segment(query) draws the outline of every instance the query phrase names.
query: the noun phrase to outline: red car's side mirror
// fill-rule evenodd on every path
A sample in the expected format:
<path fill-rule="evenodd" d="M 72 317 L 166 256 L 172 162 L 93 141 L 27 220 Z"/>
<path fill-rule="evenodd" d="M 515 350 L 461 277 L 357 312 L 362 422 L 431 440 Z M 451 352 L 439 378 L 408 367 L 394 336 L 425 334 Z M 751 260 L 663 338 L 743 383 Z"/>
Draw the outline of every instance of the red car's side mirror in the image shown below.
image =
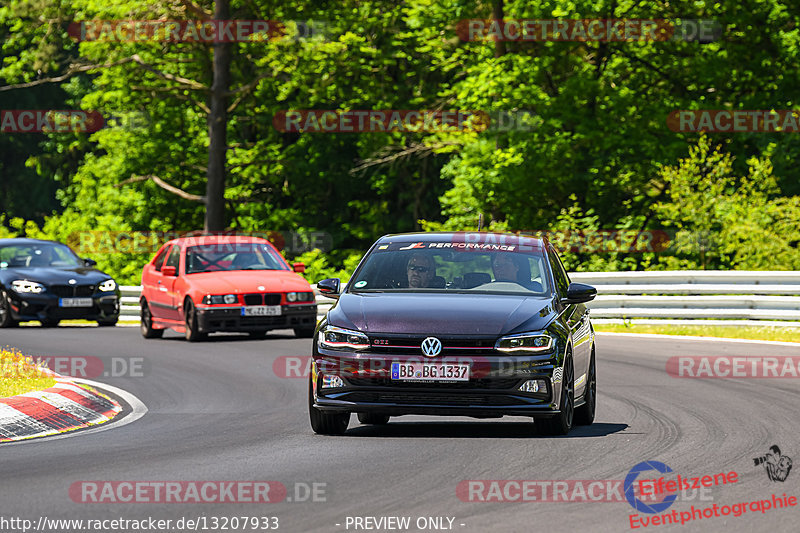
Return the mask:
<path fill-rule="evenodd" d="M 294 272 L 300 273 L 304 273 L 305 271 L 305 267 L 304 263 L 300 262 L 294 262 L 292 266 Z"/>
<path fill-rule="evenodd" d="M 173 266 L 164 266 L 161 271 L 163 275 L 168 276 L 177 276 L 177 268 Z"/>

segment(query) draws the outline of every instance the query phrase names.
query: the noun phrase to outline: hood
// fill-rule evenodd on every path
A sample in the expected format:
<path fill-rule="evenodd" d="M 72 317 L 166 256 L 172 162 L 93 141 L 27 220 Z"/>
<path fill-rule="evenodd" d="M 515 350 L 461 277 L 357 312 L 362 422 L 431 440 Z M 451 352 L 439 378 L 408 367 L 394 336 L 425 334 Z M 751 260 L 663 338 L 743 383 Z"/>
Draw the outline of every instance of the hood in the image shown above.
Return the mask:
<path fill-rule="evenodd" d="M 348 328 L 352 328 L 371 333 L 391 333 L 415 335 L 477 335 L 496 336 L 520 332 L 544 329 L 555 316 L 551 298 L 540 298 L 512 295 L 462 294 L 436 294 L 346 293 L 341 295 L 337 305 L 330 310 L 328 322 L 333 325 Z"/>
<path fill-rule="evenodd" d="M 21 279 L 42 283 L 48 285 L 70 285 L 69 280 L 75 280 L 75 285 L 79 285 L 96 284 L 112 277 L 95 268 L 87 267 L 61 268 L 59 267 L 34 267 L 32 268 L 8 268 L 0 270 L 0 278 L 6 285 L 14 280 Z"/>
<path fill-rule="evenodd" d="M 308 292 L 312 290 L 307 281 L 297 274 L 290 271 L 249 271 L 233 271 L 198 273 L 184 276 L 184 280 L 195 290 L 208 294 L 229 294 L 264 292 Z"/>

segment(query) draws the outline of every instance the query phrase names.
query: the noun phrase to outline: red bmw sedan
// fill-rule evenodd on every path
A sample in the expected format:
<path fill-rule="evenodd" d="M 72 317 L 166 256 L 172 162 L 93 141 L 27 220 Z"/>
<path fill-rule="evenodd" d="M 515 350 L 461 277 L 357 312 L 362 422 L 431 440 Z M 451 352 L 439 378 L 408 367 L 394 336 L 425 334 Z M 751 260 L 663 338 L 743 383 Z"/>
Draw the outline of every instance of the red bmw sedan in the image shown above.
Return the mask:
<path fill-rule="evenodd" d="M 255 337 L 264 337 L 270 329 L 293 329 L 296 336 L 311 338 L 314 332 L 317 308 L 313 291 L 307 281 L 295 272 L 304 272 L 303 263 L 294 263 L 291 269 L 276 248 L 268 240 L 246 236 L 216 235 L 175 239 L 164 244 L 142 271 L 141 332 L 145 338 L 160 338 L 167 327 L 183 334 L 190 341 L 202 340 L 211 332 L 246 332 Z"/>

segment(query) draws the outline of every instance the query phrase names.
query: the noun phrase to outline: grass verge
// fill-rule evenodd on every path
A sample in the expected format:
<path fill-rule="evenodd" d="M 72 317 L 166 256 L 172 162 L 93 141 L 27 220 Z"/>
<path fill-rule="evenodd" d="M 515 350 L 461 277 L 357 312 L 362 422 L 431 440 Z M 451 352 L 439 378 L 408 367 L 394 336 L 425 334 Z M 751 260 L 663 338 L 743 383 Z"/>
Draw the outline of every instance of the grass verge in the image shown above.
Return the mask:
<path fill-rule="evenodd" d="M 800 342 L 800 328 L 790 327 L 727 326 L 679 325 L 662 325 L 644 324 L 640 325 L 608 324 L 593 324 L 597 332 L 633 333 L 696 336 L 728 338 L 775 341 L 792 342 Z"/>
<path fill-rule="evenodd" d="M 33 391 L 45 389 L 55 385 L 55 379 L 44 373 L 36 366 L 31 358 L 12 348 L 0 348 L 0 383 L 0 398 L 4 398 Z"/>

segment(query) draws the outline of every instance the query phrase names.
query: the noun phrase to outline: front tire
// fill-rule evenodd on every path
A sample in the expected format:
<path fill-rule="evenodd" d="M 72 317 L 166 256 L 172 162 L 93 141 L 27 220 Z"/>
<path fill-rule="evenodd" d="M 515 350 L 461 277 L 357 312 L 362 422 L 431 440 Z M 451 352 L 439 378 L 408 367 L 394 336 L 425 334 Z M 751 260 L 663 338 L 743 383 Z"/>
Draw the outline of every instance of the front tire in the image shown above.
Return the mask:
<path fill-rule="evenodd" d="M 207 337 L 207 334 L 199 332 L 196 309 L 191 299 L 187 298 L 184 304 L 185 330 L 185 339 L 190 342 L 195 342 L 203 340 Z"/>
<path fill-rule="evenodd" d="M 591 425 L 595 419 L 596 401 L 596 375 L 595 352 L 593 347 L 592 349 L 587 381 L 586 390 L 584 394 L 584 404 L 575 409 L 575 425 Z"/>
<path fill-rule="evenodd" d="M 99 327 L 111 327 L 115 326 L 118 322 L 118 318 L 113 318 L 115 319 L 97 321 Z"/>
<path fill-rule="evenodd" d="M 535 421 L 534 426 L 539 428 L 539 432 L 545 435 L 564 435 L 568 434 L 573 425 L 574 405 L 574 373 L 572 357 L 569 352 L 565 358 L 562 376 L 561 399 L 559 404 L 560 412 L 559 414 L 550 418 Z"/>
<path fill-rule="evenodd" d="M 40 320 L 41 326 L 47 328 L 53 328 L 58 326 L 61 320 L 57 319 L 43 319 L 45 320 Z"/>
<path fill-rule="evenodd" d="M 313 431 L 318 434 L 329 435 L 341 435 L 345 433 L 349 423 L 350 413 L 331 413 L 320 410 L 314 407 L 312 377 L 309 381 L 308 396 L 308 406 L 311 426 Z"/>
<path fill-rule="evenodd" d="M 154 329 L 152 326 L 152 315 L 146 300 L 141 300 L 140 321 L 140 330 L 143 337 L 147 339 L 160 338 L 163 336 L 164 329 Z"/>
<path fill-rule="evenodd" d="M 0 290 L 0 328 L 7 328 L 16 327 L 19 323 L 13 319 L 11 315 L 11 308 L 9 300 L 7 295 L 5 291 Z"/>

